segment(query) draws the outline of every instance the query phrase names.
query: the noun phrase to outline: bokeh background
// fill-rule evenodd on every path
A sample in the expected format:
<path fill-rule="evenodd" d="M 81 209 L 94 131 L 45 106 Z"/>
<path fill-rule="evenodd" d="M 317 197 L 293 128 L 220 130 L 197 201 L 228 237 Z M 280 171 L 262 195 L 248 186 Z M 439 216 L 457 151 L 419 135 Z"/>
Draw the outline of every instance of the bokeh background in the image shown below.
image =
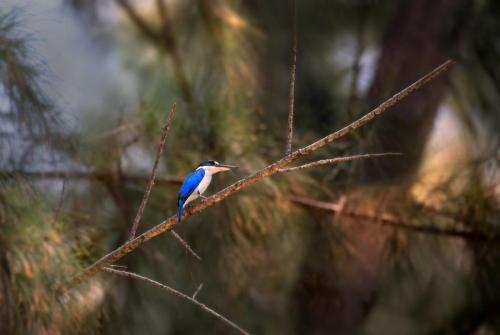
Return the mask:
<path fill-rule="evenodd" d="M 500 334 L 500 165 L 498 140 L 500 125 L 500 4 L 493 0 L 307 0 L 297 0 L 295 17 L 292 1 L 171 0 L 1 0 L 0 11 L 0 334 L 231 334 L 235 330 L 188 303 L 144 283 L 103 273 L 73 289 L 68 297 L 60 297 L 54 287 L 126 240 L 153 164 L 161 130 L 172 103 L 177 102 L 177 112 L 160 165 L 159 177 L 139 230 L 147 230 L 175 212 L 179 180 L 205 158 L 240 165 L 239 171 L 215 177 L 208 194 L 282 157 L 285 150 L 293 22 L 298 41 L 294 148 L 301 147 L 347 124 L 450 58 L 458 61 L 452 70 L 404 100 L 374 123 L 313 154 L 307 161 L 361 153 L 399 152 L 403 155 L 313 168 L 267 179 L 192 217 L 176 229 L 203 259 L 195 260 L 170 234 L 163 234 L 122 259 L 119 265 L 190 294 L 202 283 L 198 298 L 253 334 Z"/>

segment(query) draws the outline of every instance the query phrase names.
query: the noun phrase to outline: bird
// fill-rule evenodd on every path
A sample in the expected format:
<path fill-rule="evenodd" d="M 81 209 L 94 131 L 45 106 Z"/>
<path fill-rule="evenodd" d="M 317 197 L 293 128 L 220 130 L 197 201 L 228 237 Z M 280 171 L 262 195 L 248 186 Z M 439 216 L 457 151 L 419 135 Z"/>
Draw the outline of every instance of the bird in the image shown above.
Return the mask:
<path fill-rule="evenodd" d="M 205 198 L 203 194 L 211 182 L 213 175 L 220 172 L 225 172 L 238 167 L 236 166 L 222 164 L 214 160 L 205 160 L 198 165 L 196 169 L 189 174 L 187 176 L 184 180 L 178 194 L 178 222 L 180 223 L 185 206 L 199 197 Z"/>

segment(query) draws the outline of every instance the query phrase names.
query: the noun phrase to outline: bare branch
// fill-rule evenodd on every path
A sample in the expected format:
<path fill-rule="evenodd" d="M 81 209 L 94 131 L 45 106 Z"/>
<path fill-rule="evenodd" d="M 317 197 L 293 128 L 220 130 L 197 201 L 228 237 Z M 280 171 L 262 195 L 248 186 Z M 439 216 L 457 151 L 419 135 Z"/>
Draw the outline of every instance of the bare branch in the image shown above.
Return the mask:
<path fill-rule="evenodd" d="M 383 157 L 385 156 L 402 155 L 399 153 L 379 153 L 377 154 L 364 154 L 342 157 L 338 157 L 330 159 L 325 159 L 309 163 L 295 167 L 280 169 L 279 172 L 282 173 L 286 173 L 313 167 L 320 165 L 331 164 L 335 164 L 343 162 L 350 161 L 367 158 Z"/>
<path fill-rule="evenodd" d="M 291 2 L 292 39 L 292 50 L 291 54 L 292 62 L 290 70 L 289 96 L 288 105 L 288 129 L 287 142 L 285 154 L 287 155 L 292 152 L 293 130 L 294 112 L 295 86 L 296 70 L 297 48 L 297 42 L 296 19 L 296 0 L 290 0 Z"/>
<path fill-rule="evenodd" d="M 315 200 L 303 196 L 291 195 L 290 200 L 300 205 L 326 211 L 333 212 L 339 215 L 346 215 L 370 220 L 385 225 L 387 225 L 419 233 L 423 233 L 447 237 L 454 238 L 458 238 L 474 240 L 488 241 L 495 237 L 489 236 L 483 233 L 469 230 L 444 228 L 428 225 L 418 225 L 410 223 L 391 214 L 386 212 L 378 213 L 366 213 L 348 209 L 340 204 Z"/>
<path fill-rule="evenodd" d="M 193 294 L 192 297 L 194 299 L 196 299 L 196 297 L 201 290 L 203 286 L 203 282 L 202 285 L 201 283 Z"/>
<path fill-rule="evenodd" d="M 173 230 L 171 230 L 171 234 L 179 241 L 190 254 L 200 261 L 202 260 L 200 256 L 192 249 L 186 241 Z"/>
<path fill-rule="evenodd" d="M 150 196 L 153 187 L 155 183 L 156 174 L 158 165 L 166 142 L 167 137 L 176 109 L 176 104 L 174 103 L 170 111 L 165 125 L 162 130 L 161 136 L 160 143 L 158 147 L 155 160 L 150 176 L 149 182 L 145 192 L 139 208 L 137 212 L 130 232 L 129 239 L 130 240 L 134 238 L 139 224 Z"/>
<path fill-rule="evenodd" d="M 183 293 L 168 286 L 138 274 L 126 271 L 117 270 L 109 267 L 106 267 L 102 269 L 107 272 L 126 277 L 137 279 L 157 287 L 191 303 L 208 313 L 222 321 L 231 327 L 237 330 L 242 334 L 249 335 L 249 333 L 240 327 L 236 324 L 199 301 L 195 299 L 195 295 L 191 297 Z M 198 288 L 200 289 L 202 285 Z"/>
<path fill-rule="evenodd" d="M 211 206 L 223 200 L 229 196 L 258 182 L 264 178 L 277 174 L 283 168 L 287 165 L 349 134 L 353 131 L 367 124 L 383 113 L 410 94 L 429 82 L 450 68 L 455 63 L 451 59 L 444 63 L 414 83 L 393 96 L 371 111 L 347 126 L 307 146 L 297 150 L 255 173 L 234 183 L 210 197 L 188 207 L 184 212 L 183 218 L 198 213 Z M 174 215 L 106 255 L 101 258 L 76 275 L 70 280 L 70 284 L 75 285 L 93 276 L 107 266 L 115 262 L 147 241 L 166 231 L 171 230 L 178 222 L 177 217 Z"/>

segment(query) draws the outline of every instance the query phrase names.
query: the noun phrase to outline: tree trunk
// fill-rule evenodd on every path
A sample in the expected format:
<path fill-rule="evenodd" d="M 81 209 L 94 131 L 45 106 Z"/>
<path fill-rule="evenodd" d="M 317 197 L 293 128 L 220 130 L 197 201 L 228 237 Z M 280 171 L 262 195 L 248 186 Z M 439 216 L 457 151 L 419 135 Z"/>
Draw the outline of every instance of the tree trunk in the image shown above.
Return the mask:
<path fill-rule="evenodd" d="M 350 218 L 340 217 L 335 219 L 343 242 L 349 246 L 349 252 L 343 252 L 342 262 L 336 259 L 336 271 L 331 271 L 331 265 L 314 266 L 316 257 L 308 257 L 298 287 L 298 305 L 309 307 L 301 311 L 302 323 L 308 334 L 354 334 L 374 304 L 378 287 L 379 271 L 383 264 L 392 230 Z M 394 17 L 386 28 L 376 72 L 367 99 L 368 106 L 376 106 L 447 59 L 452 58 L 459 44 L 460 34 L 464 28 L 467 0 L 427 0 L 413 1 L 401 0 L 394 12 Z M 399 159 L 392 158 L 363 161 L 357 168 L 355 178 L 370 183 L 382 180 L 401 182 L 402 178 L 410 176 L 417 168 L 439 106 L 447 92 L 446 78 L 441 78 L 407 98 L 381 118 L 368 136 L 363 152 L 399 152 L 403 154 Z M 386 184 L 369 193 L 359 188 L 348 205 L 377 211 L 382 207 L 390 207 L 404 199 L 405 189 L 394 188 Z M 311 303 L 320 296 L 322 303 Z M 324 229 L 317 234 L 328 235 Z M 342 250 L 337 240 L 336 250 Z M 324 283 L 328 283 L 328 289 L 324 290 Z"/>

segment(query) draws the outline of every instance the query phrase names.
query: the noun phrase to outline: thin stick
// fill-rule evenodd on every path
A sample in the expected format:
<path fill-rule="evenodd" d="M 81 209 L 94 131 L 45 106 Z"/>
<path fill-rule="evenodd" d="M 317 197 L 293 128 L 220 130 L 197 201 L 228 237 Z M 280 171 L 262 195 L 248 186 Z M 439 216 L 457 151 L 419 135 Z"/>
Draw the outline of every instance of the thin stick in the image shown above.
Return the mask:
<path fill-rule="evenodd" d="M 419 233 L 424 233 L 447 237 L 486 241 L 492 240 L 495 236 L 489 236 L 484 233 L 461 229 L 440 228 L 435 226 L 425 225 L 415 225 L 401 219 L 387 212 L 374 214 L 372 213 L 365 213 L 347 209 L 339 204 L 321 201 L 302 196 L 293 195 L 290 196 L 290 200 L 300 205 L 326 211 L 334 212 L 339 215 L 346 215 L 371 220 L 379 223 L 383 225 L 388 225 Z"/>
<path fill-rule="evenodd" d="M 161 136 L 160 143 L 158 147 L 154 164 L 151 172 L 149 181 L 141 203 L 137 212 L 130 232 L 129 239 L 130 241 L 134 238 L 139 224 L 142 218 L 145 208 L 150 197 L 151 191 L 155 183 L 156 174 L 158 165 L 166 142 L 167 137 L 176 109 L 176 104 L 174 103 L 168 115 L 166 123 L 162 130 Z"/>
<path fill-rule="evenodd" d="M 294 111 L 295 84 L 296 76 L 297 45 L 296 18 L 296 5 L 295 0 L 290 0 L 292 9 L 291 8 L 292 30 L 292 62 L 290 72 L 289 94 L 288 107 L 288 132 L 286 149 L 285 154 L 286 155 L 290 154 L 292 151 L 293 131 Z"/>
<path fill-rule="evenodd" d="M 389 152 L 391 153 L 366 154 L 364 154 L 342 157 L 338 157 L 330 159 L 326 159 L 320 160 L 302 165 L 295 167 L 280 169 L 279 172 L 284 173 L 291 172 L 308 168 L 314 167 L 319 165 L 332 164 L 336 164 L 342 162 L 350 161 L 367 158 L 382 157 L 387 156 L 402 155 L 399 153 L 395 153 Z"/>
<path fill-rule="evenodd" d="M 151 279 L 132 272 L 118 270 L 106 267 L 102 269 L 107 272 L 122 276 L 136 279 L 140 280 L 164 290 L 172 294 L 193 304 L 208 313 L 222 321 L 233 328 L 237 330 L 242 334 L 249 335 L 249 333 L 240 327 L 236 324 L 207 306 L 205 304 L 201 303 L 194 298 L 189 296 L 166 285 L 160 283 Z"/>
<path fill-rule="evenodd" d="M 196 297 L 201 290 L 203 286 L 203 282 L 202 285 L 201 283 L 193 294 L 192 297 L 194 299 L 196 299 Z"/>
<path fill-rule="evenodd" d="M 347 126 L 305 147 L 301 148 L 282 158 L 261 170 L 232 184 L 208 198 L 188 207 L 184 212 L 183 218 L 196 214 L 239 191 L 257 183 L 262 179 L 278 173 L 280 169 L 293 162 L 349 134 L 355 130 L 369 123 L 410 94 L 431 81 L 439 75 L 448 70 L 455 63 L 451 59 L 444 63 L 408 87 L 393 96 L 371 111 Z M 169 231 L 178 223 L 177 217 L 174 215 L 160 223 L 144 233 L 104 256 L 73 277 L 68 284 L 75 285 L 80 283 L 84 280 L 93 276 L 107 266 L 115 262 L 147 241 L 155 237 L 164 232 Z"/>
<path fill-rule="evenodd" d="M 192 249 L 186 241 L 173 230 L 171 230 L 171 235 L 173 235 L 184 247 L 190 254 L 200 261 L 202 260 L 200 256 Z"/>

